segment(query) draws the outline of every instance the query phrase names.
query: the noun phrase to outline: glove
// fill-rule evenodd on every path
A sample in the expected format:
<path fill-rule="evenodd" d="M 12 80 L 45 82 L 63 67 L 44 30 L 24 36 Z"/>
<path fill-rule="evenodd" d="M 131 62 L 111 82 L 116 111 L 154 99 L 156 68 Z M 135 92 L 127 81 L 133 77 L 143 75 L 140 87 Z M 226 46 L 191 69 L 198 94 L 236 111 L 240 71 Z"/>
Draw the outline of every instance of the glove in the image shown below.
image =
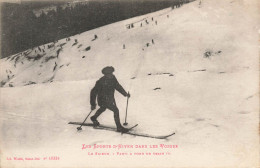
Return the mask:
<path fill-rule="evenodd" d="M 91 110 L 95 110 L 96 109 L 96 105 L 92 105 L 91 108 Z"/>

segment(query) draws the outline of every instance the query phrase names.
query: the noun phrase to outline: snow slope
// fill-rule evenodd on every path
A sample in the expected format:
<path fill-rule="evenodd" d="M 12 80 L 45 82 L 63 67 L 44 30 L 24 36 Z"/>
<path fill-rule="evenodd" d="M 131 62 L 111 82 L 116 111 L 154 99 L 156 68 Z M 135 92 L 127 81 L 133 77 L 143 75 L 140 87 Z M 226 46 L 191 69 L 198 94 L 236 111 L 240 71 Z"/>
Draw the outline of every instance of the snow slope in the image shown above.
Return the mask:
<path fill-rule="evenodd" d="M 239 0 L 196 1 L 173 10 L 167 9 L 112 24 L 64 39 L 16 54 L 1 60 L 1 117 L 1 165 L 25 167 L 80 167 L 127 167 L 139 166 L 156 167 L 214 167 L 257 167 L 259 158 L 258 145 L 258 96 L 258 36 L 257 32 L 259 25 L 256 21 L 257 16 L 252 11 L 255 4 L 245 3 Z M 130 91 L 131 95 L 129 105 L 128 124 L 139 124 L 135 131 L 158 135 L 167 134 L 175 130 L 176 134 L 167 140 L 157 140 L 137 137 L 99 130 L 84 127 L 81 133 L 76 132 L 76 127 L 66 124 L 70 121 L 83 121 L 89 111 L 89 94 L 97 79 L 102 76 L 101 69 L 107 65 L 115 67 L 115 75 L 124 88 Z M 93 150 L 81 150 L 82 144 L 97 144 L 101 145 L 114 144 L 159 144 L 178 145 L 177 149 L 166 150 L 172 153 L 167 156 L 89 156 L 88 152 Z M 30 157 L 59 156 L 61 161 L 7 161 L 5 157 Z M 124 120 L 124 114 L 126 99 L 116 92 L 116 98 L 122 123 Z M 104 124 L 114 126 L 112 111 L 107 111 L 100 116 L 99 121 Z M 149 149 L 125 149 L 121 152 L 143 152 Z M 133 28 L 127 29 L 128 24 L 133 24 Z M 159 148 L 150 151 L 163 152 Z M 94 40 L 94 34 L 99 37 Z M 121 160 L 115 163 L 115 159 Z"/>

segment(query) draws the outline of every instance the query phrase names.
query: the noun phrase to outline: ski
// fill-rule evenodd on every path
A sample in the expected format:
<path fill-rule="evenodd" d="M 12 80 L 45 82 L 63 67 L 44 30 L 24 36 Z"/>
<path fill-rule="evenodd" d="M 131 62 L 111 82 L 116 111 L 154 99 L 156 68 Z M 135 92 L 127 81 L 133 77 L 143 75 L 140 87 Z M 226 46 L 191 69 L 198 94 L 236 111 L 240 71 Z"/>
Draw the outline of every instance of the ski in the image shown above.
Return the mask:
<path fill-rule="evenodd" d="M 138 133 L 130 132 L 132 129 L 138 126 L 138 124 L 135 125 L 131 127 L 127 129 L 129 129 L 129 132 L 123 133 L 121 134 L 126 134 L 134 136 L 146 137 L 147 138 L 162 139 L 166 139 L 171 136 L 175 134 L 174 132 L 170 134 L 166 135 L 159 136 L 155 135 L 153 135 L 142 133 Z M 117 132 L 117 129 L 116 128 L 103 125 L 99 125 L 98 127 L 93 127 L 95 126 L 91 123 L 85 123 L 83 124 L 79 122 L 69 122 L 68 124 L 78 125 L 87 126 L 95 128 L 93 129 L 98 129 L 111 131 L 119 133 L 120 133 L 122 132 Z"/>
<path fill-rule="evenodd" d="M 100 125 L 96 127 L 95 128 L 93 123 L 85 123 L 83 124 L 79 122 L 70 122 L 67 124 L 80 125 L 82 124 L 82 126 L 86 126 L 93 127 L 95 129 L 100 129 L 113 131 L 117 131 L 117 129 L 116 128 L 103 125 Z M 131 127 L 127 129 L 129 129 L 129 131 L 134 128 L 138 126 L 138 124 L 135 125 Z"/>
<path fill-rule="evenodd" d="M 166 135 L 159 136 L 155 135 L 146 134 L 142 133 L 138 133 L 128 132 L 125 134 L 134 135 L 132 136 L 137 136 L 149 138 L 160 139 L 166 139 L 171 136 L 175 134 L 174 132 L 170 134 Z"/>

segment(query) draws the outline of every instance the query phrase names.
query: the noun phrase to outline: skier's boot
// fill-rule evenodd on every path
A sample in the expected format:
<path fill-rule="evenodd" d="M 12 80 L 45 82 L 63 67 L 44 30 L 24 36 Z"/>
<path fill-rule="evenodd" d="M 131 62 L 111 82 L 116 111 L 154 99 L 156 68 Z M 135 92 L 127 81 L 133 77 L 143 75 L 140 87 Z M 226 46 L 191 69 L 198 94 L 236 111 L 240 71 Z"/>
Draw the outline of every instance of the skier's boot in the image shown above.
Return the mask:
<path fill-rule="evenodd" d="M 129 129 L 125 128 L 122 126 L 118 127 L 117 128 L 117 132 L 120 132 L 125 133 L 129 132 Z"/>
<path fill-rule="evenodd" d="M 96 127 L 100 125 L 100 124 L 94 116 L 93 116 L 90 118 L 93 123 L 93 126 Z"/>

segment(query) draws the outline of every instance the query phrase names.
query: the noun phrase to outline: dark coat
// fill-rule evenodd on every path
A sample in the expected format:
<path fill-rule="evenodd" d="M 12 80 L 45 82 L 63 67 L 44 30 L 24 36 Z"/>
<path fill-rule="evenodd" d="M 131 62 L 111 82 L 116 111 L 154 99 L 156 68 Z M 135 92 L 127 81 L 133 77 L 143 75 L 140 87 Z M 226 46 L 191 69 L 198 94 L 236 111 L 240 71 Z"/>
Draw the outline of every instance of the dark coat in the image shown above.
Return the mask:
<path fill-rule="evenodd" d="M 90 102 L 91 106 L 96 106 L 96 97 L 97 99 L 98 105 L 101 106 L 106 107 L 110 105 L 116 105 L 114 95 L 115 90 L 116 90 L 122 94 L 122 95 L 127 96 L 127 93 L 119 83 L 114 75 L 112 78 L 109 78 L 105 76 L 101 77 L 96 83 L 94 88 L 91 91 L 90 98 Z"/>

